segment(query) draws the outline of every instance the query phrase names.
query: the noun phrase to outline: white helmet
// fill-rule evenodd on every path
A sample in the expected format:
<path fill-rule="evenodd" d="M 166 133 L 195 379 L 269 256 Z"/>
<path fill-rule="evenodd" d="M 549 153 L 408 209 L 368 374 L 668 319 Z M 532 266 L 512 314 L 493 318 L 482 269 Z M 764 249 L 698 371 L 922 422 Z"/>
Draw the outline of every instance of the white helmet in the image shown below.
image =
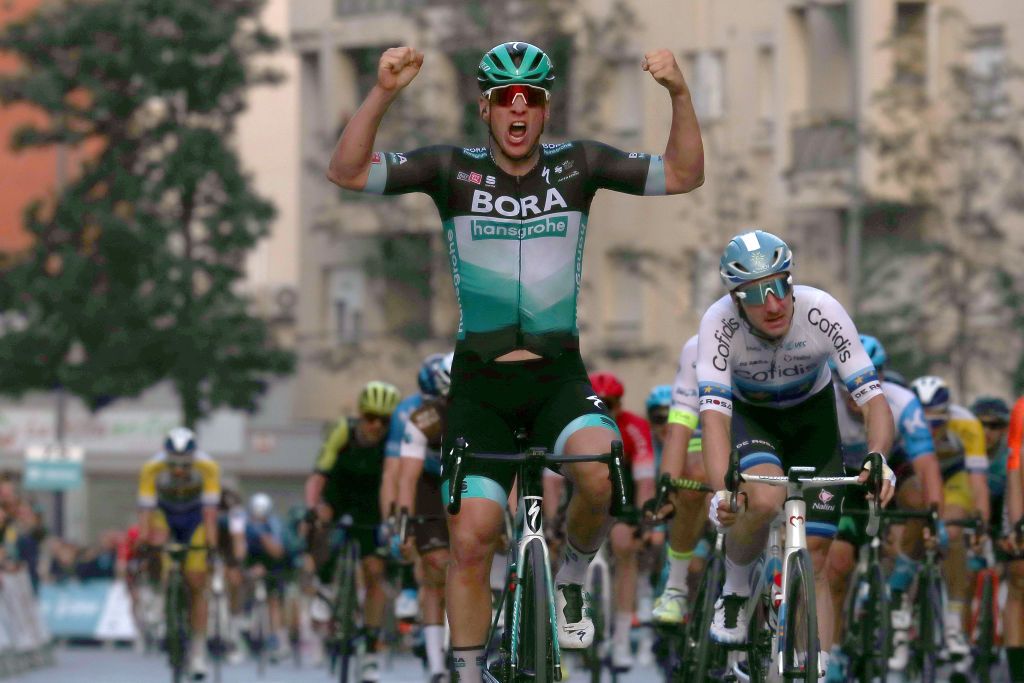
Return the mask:
<path fill-rule="evenodd" d="M 922 376 L 912 382 L 911 387 L 925 410 L 943 411 L 948 408 L 950 401 L 950 392 L 948 386 L 944 380 L 937 376 Z"/>
<path fill-rule="evenodd" d="M 272 500 L 268 494 L 262 492 L 258 492 L 253 495 L 250 500 L 249 507 L 250 512 L 253 517 L 259 519 L 265 519 L 269 516 L 273 509 L 273 504 Z"/>
<path fill-rule="evenodd" d="M 164 449 L 168 454 L 177 455 L 191 455 L 196 449 L 196 439 L 195 434 L 192 430 L 185 427 L 175 427 L 167 433 L 164 444 Z"/>

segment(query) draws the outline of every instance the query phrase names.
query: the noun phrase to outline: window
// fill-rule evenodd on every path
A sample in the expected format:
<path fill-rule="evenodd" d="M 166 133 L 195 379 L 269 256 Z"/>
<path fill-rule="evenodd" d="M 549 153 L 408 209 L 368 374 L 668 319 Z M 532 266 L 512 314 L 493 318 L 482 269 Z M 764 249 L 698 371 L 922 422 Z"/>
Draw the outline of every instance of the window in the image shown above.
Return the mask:
<path fill-rule="evenodd" d="M 330 340 L 336 345 L 357 344 L 363 335 L 363 319 L 365 303 L 366 278 L 362 268 L 355 265 L 344 265 L 334 267 L 329 271 L 327 279 L 327 328 Z"/>
<path fill-rule="evenodd" d="M 921 87 L 925 84 L 926 70 L 926 5 L 922 2 L 898 2 L 896 8 L 895 41 L 894 39 L 895 81 L 897 85 L 916 87 Z"/>
<path fill-rule="evenodd" d="M 1007 59 L 1003 26 L 992 26 L 975 28 L 972 33 L 968 56 L 968 82 L 973 106 L 978 117 L 987 119 L 1004 117 L 1010 112 L 1010 102 L 1006 87 Z"/>
<path fill-rule="evenodd" d="M 694 106 L 699 120 L 703 123 L 716 121 L 724 115 L 724 57 L 722 53 L 714 50 L 706 50 L 692 54 L 689 59 L 693 81 Z"/>

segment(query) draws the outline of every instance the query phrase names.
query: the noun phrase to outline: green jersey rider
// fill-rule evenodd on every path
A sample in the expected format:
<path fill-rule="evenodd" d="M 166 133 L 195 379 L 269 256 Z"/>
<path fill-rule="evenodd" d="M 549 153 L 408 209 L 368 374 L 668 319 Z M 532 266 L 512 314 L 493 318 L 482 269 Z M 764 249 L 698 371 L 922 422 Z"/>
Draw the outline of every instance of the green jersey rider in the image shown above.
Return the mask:
<path fill-rule="evenodd" d="M 475 451 L 515 452 L 514 430 L 525 427 L 530 444 L 564 454 L 606 453 L 619 432 L 592 390 L 581 359 L 576 313 L 588 212 L 594 194 L 602 187 L 641 196 L 691 192 L 703 183 L 703 145 L 689 90 L 671 50 L 649 51 L 640 66 L 669 92 L 672 113 L 664 154 L 627 153 L 592 140 L 542 146 L 540 139 L 549 116 L 550 88 L 555 78 L 552 62 L 542 50 L 526 42 L 508 42 L 490 49 L 480 61 L 478 112 L 490 131 L 488 147 L 468 148 L 440 145 L 402 153 L 373 151 L 380 122 L 397 95 L 419 74 L 424 54 L 407 46 L 387 49 L 380 58 L 376 83 L 347 125 L 330 160 L 327 178 L 344 189 L 385 194 L 424 192 L 432 197 L 440 214 L 460 315 L 443 452 L 461 435 Z M 452 559 L 447 576 L 447 603 L 456 680 L 475 683 L 483 680 L 483 654 L 490 613 L 478 607 L 490 601 L 489 573 L 514 475 L 513 467 L 471 467 L 465 482 L 462 513 L 449 519 Z M 610 484 L 606 465 L 590 463 L 563 468 L 576 490 L 567 512 L 568 541 L 555 583 L 559 642 L 564 647 L 587 647 L 594 634 L 582 583 L 587 565 L 607 535 L 609 524 Z"/>

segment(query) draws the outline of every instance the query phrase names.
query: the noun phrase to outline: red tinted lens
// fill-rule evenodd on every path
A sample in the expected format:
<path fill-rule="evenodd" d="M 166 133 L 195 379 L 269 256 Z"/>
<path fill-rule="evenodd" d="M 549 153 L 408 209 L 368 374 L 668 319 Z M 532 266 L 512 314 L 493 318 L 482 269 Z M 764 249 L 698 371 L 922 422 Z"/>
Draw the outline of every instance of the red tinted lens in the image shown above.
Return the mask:
<path fill-rule="evenodd" d="M 499 106 L 507 107 L 512 105 L 518 95 L 522 95 L 527 105 L 531 107 L 540 106 L 546 103 L 547 99 L 547 93 L 544 89 L 523 85 L 512 85 L 492 89 L 489 94 L 490 103 Z"/>

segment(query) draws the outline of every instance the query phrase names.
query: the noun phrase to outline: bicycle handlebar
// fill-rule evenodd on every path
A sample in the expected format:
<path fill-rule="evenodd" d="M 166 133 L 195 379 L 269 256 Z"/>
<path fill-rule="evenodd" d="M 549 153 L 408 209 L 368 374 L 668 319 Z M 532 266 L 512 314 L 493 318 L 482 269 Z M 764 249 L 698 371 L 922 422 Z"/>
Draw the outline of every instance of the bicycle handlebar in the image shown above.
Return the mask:
<path fill-rule="evenodd" d="M 463 437 L 458 437 L 448 459 L 450 465 L 449 489 L 446 507 L 450 515 L 457 515 L 461 508 L 462 486 L 466 473 L 464 469 L 467 462 L 473 460 L 524 464 L 539 467 L 569 463 L 590 462 L 603 462 L 609 465 L 609 478 L 612 484 L 611 515 L 618 517 L 628 506 L 625 488 L 625 478 L 623 470 L 624 454 L 622 442 L 618 440 L 611 441 L 611 452 L 597 455 L 552 455 L 544 448 L 530 448 L 518 453 L 477 453 L 467 450 L 467 443 Z"/>

